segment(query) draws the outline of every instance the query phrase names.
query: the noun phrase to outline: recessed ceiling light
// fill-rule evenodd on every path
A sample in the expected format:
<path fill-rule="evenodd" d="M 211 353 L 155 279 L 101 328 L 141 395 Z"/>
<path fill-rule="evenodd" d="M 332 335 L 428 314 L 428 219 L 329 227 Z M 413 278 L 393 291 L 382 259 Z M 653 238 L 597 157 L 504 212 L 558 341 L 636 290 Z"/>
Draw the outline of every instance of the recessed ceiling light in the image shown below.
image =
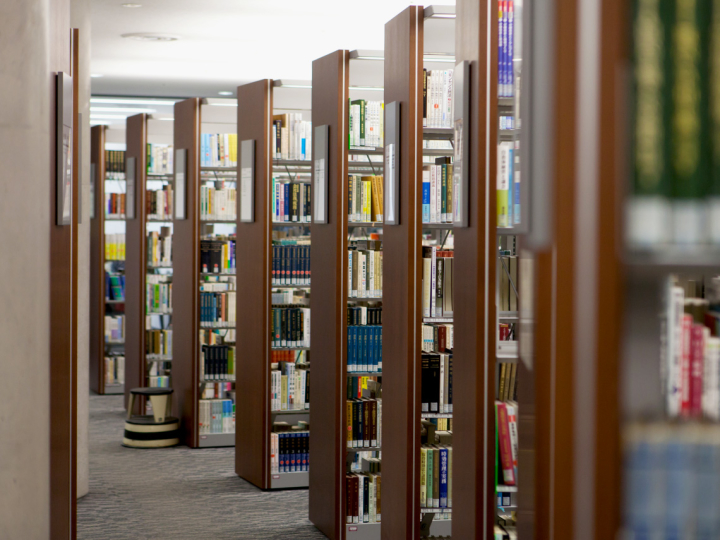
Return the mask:
<path fill-rule="evenodd" d="M 99 107 L 92 105 L 90 108 L 91 115 L 96 112 L 105 113 L 118 113 L 116 112 L 125 113 L 153 113 L 157 111 L 155 109 L 147 108 L 123 107 Z"/>
<path fill-rule="evenodd" d="M 131 33 L 127 34 L 123 34 L 121 37 L 139 41 L 150 42 L 166 42 L 178 40 L 179 36 L 167 34 L 143 33 Z"/>
<path fill-rule="evenodd" d="M 142 7 L 142 4 L 136 3 L 124 3 L 123 2 L 122 7 L 129 8 L 137 8 Z"/>
<path fill-rule="evenodd" d="M 220 91 L 219 94 L 220 95 L 228 96 L 234 94 L 230 91 Z"/>
<path fill-rule="evenodd" d="M 90 74 L 91 78 L 99 78 L 104 77 L 102 76 L 104 75 L 100 74 L 94 73 L 96 74 Z"/>
<path fill-rule="evenodd" d="M 157 99 L 115 98 L 91 97 L 90 102 L 93 103 L 111 104 L 130 105 L 174 105 L 177 100 Z"/>

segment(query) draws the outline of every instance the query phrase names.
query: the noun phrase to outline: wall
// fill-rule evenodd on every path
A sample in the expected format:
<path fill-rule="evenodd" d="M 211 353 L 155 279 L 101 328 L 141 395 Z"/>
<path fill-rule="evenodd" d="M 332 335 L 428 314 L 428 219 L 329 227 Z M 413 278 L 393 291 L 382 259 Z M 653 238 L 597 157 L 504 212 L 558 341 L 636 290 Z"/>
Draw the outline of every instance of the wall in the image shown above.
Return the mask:
<path fill-rule="evenodd" d="M 50 245 L 48 232 L 50 228 L 49 197 L 50 160 L 47 151 L 51 143 L 50 125 L 53 112 L 49 81 L 52 32 L 49 0 L 3 0 L 0 4 L 0 94 L 4 100 L 0 112 L 0 254 L 0 368 L 0 433 L 4 434 L 0 439 L 0 521 L 3 539 L 37 539 L 49 537 L 50 486 L 49 456 L 50 452 L 49 349 L 49 277 Z"/>
<path fill-rule="evenodd" d="M 89 490 L 89 461 L 88 432 L 89 410 L 89 322 L 90 216 L 90 133 L 89 122 L 91 30 L 91 19 L 90 0 L 71 0 L 71 27 L 80 29 L 79 81 L 79 111 L 82 115 L 81 152 L 82 161 L 81 168 L 81 223 L 79 227 L 78 238 L 78 337 L 77 364 L 78 382 L 77 457 L 77 494 L 78 498 L 87 494 Z"/>

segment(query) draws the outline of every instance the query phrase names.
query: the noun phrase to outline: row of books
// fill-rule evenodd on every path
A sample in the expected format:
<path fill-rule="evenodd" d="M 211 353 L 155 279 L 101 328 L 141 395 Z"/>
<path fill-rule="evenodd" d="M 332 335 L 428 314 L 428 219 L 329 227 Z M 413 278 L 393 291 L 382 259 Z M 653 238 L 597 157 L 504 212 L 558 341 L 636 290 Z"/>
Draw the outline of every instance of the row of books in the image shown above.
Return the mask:
<path fill-rule="evenodd" d="M 273 244 L 272 249 L 272 264 L 271 285 L 310 285 L 311 279 L 311 245 L 281 245 Z"/>
<path fill-rule="evenodd" d="M 423 127 L 434 128 L 451 128 L 453 125 L 453 70 L 431 70 L 423 69 Z"/>
<path fill-rule="evenodd" d="M 360 472 L 381 473 L 381 450 L 369 450 L 365 451 L 361 450 L 353 450 L 348 456 L 349 467 L 348 472 Z"/>
<path fill-rule="evenodd" d="M 160 232 L 156 231 L 152 231 L 147 233 L 146 243 L 147 247 L 147 265 L 153 267 L 172 267 L 172 236 L 170 227 L 162 227 Z"/>
<path fill-rule="evenodd" d="M 383 254 L 380 249 L 380 242 L 367 242 L 369 249 L 361 249 L 351 247 L 348 251 L 348 292 L 350 297 L 355 298 L 378 298 L 382 297 L 383 271 Z"/>
<path fill-rule="evenodd" d="M 498 0 L 499 14 L 499 27 L 498 42 L 499 46 L 498 55 L 498 97 L 512 97 L 514 90 L 514 65 L 513 61 L 514 55 L 514 0 Z"/>
<path fill-rule="evenodd" d="M 347 309 L 347 322 L 348 326 L 373 325 L 382 325 L 382 307 L 375 307 L 359 306 L 351 307 L 350 305 Z"/>
<path fill-rule="evenodd" d="M 236 271 L 236 240 L 234 234 L 228 237 L 219 236 L 204 238 L 200 240 L 200 269 L 202 273 L 234 274 Z"/>
<path fill-rule="evenodd" d="M 720 421 L 720 339 L 715 335 L 720 314 L 709 310 L 709 304 L 707 300 L 696 298 L 686 298 L 684 289 L 677 285 L 670 285 L 666 302 L 665 326 L 661 346 L 661 371 L 665 376 L 665 391 L 668 415 L 672 418 L 678 417 L 693 418 L 705 417 L 716 421 Z"/>
<path fill-rule="evenodd" d="M 498 364 L 499 382 L 497 398 L 501 401 L 516 401 L 517 397 L 517 385 L 518 381 L 517 376 L 517 363 L 513 362 L 513 363 L 502 362 Z"/>
<path fill-rule="evenodd" d="M 236 220 L 237 212 L 237 192 L 235 188 L 224 187 L 220 189 L 211 186 L 201 185 L 200 202 L 200 220 L 225 220 L 232 221 Z"/>
<path fill-rule="evenodd" d="M 496 433 L 496 478 L 499 484 L 511 486 L 517 485 L 517 472 L 519 441 L 517 425 L 517 421 L 518 407 L 516 402 L 512 401 L 502 402 L 496 400 L 495 407 Z"/>
<path fill-rule="evenodd" d="M 689 2 L 676 0 L 664 2 L 634 3 L 631 41 L 632 53 L 632 84 L 627 87 L 632 93 L 627 102 L 632 104 L 629 142 L 631 147 L 632 195 L 628 224 L 629 240 L 637 248 L 663 247 L 668 243 L 691 245 L 720 242 L 717 168 L 720 158 L 720 136 L 717 118 L 709 111 L 717 111 L 720 104 L 716 81 L 720 75 L 720 68 L 717 64 L 716 23 L 719 8 L 713 2 L 703 1 Z"/>
<path fill-rule="evenodd" d="M 514 116 L 507 115 L 501 115 L 499 119 L 499 128 L 501 131 L 506 130 L 510 130 L 515 129 L 516 124 Z"/>
<path fill-rule="evenodd" d="M 200 345 L 209 345 L 232 344 L 236 342 L 236 329 L 214 329 L 202 328 L 199 332 L 199 341 Z"/>
<path fill-rule="evenodd" d="M 202 382 L 201 385 L 202 392 L 201 393 L 201 399 L 231 399 L 233 403 L 233 411 L 235 407 L 235 392 L 233 388 L 233 382 Z"/>
<path fill-rule="evenodd" d="M 346 524 L 372 523 L 381 523 L 381 474 L 371 473 L 364 474 L 348 474 L 345 479 L 346 493 Z"/>
<path fill-rule="evenodd" d="M 201 134 L 201 167 L 233 167 L 237 166 L 237 134 L 225 134 Z"/>
<path fill-rule="evenodd" d="M 309 362 L 308 357 L 308 351 L 304 350 L 271 350 L 271 364 L 278 364 L 282 362 L 290 362 L 300 364 L 305 364 Z"/>
<path fill-rule="evenodd" d="M 125 364 L 125 360 L 124 356 L 104 356 L 105 378 L 105 385 L 118 384 L 124 384 Z"/>
<path fill-rule="evenodd" d="M 364 147 L 379 148 L 383 147 L 384 121 L 384 103 L 381 101 L 369 101 L 360 99 L 350 101 L 349 114 L 349 148 L 358 147 Z"/>
<path fill-rule="evenodd" d="M 287 160 L 310 160 L 312 155 L 312 122 L 302 120 L 302 113 L 288 113 L 273 116 L 273 125 L 272 140 L 275 141 L 274 147 L 276 159 Z"/>
<path fill-rule="evenodd" d="M 147 167 L 147 173 L 152 174 L 173 174 L 173 159 L 174 157 L 172 145 L 151 143 L 147 143 L 146 147 L 147 149 L 146 157 Z"/>
<path fill-rule="evenodd" d="M 454 350 L 454 325 L 450 324 L 423 324 L 422 329 L 422 351 L 430 353 L 443 353 Z"/>
<path fill-rule="evenodd" d="M 126 193 L 104 193 L 105 201 L 104 205 L 105 211 L 105 217 L 112 219 L 125 219 L 126 209 Z"/>
<path fill-rule="evenodd" d="M 420 467 L 420 507 L 425 508 L 452 508 L 452 446 L 446 445 L 431 445 L 425 444 L 421 446 Z"/>
<path fill-rule="evenodd" d="M 361 376 L 348 378 L 346 387 L 348 400 L 359 399 L 366 397 L 370 397 L 379 395 L 381 374 L 374 376 Z"/>
<path fill-rule="evenodd" d="M 303 183 L 283 181 L 273 177 L 273 184 L 271 193 L 272 207 L 272 218 L 273 222 L 286 222 L 309 223 L 311 220 L 311 185 L 308 183 Z"/>
<path fill-rule="evenodd" d="M 517 540 L 518 536 L 516 527 L 509 524 L 504 524 L 500 525 L 495 525 L 494 527 L 493 540 Z"/>
<path fill-rule="evenodd" d="M 164 220 L 173 220 L 173 204 L 174 198 L 172 185 L 169 184 L 162 187 L 162 189 L 146 190 L 146 214 L 149 219 Z"/>
<path fill-rule="evenodd" d="M 296 410 L 304 410 L 309 409 L 310 405 L 309 397 L 310 373 L 307 365 L 297 364 L 293 362 L 279 362 L 281 363 L 271 365 L 271 410 L 275 411 Z"/>
<path fill-rule="evenodd" d="M 234 327 L 236 320 L 236 291 L 232 290 L 222 292 L 200 292 L 200 325 L 206 327 Z M 208 286 L 208 284 L 202 284 L 203 288 Z"/>
<path fill-rule="evenodd" d="M 104 319 L 105 339 L 106 342 L 120 342 L 124 341 L 125 335 L 125 317 L 122 315 L 106 315 Z"/>
<path fill-rule="evenodd" d="M 272 332 L 271 347 L 301 347 L 305 348 L 310 347 L 310 309 L 297 307 L 273 307 L 271 315 L 272 327 Z"/>
<path fill-rule="evenodd" d="M 288 473 L 309 471 L 310 430 L 306 431 L 294 431 L 277 433 L 272 431 L 271 435 L 271 473 Z"/>
<path fill-rule="evenodd" d="M 383 176 L 370 176 L 348 175 L 348 222 L 361 222 L 365 223 L 374 222 L 383 222 L 383 210 L 384 206 L 383 195 Z"/>
<path fill-rule="evenodd" d="M 170 376 L 148 376 L 148 386 L 152 388 L 170 388 Z"/>
<path fill-rule="evenodd" d="M 105 260 L 125 260 L 125 246 L 126 248 L 125 240 L 126 236 L 125 233 L 105 233 Z"/>
<path fill-rule="evenodd" d="M 108 179 L 112 179 L 123 178 L 125 171 L 125 151 L 111 150 L 105 150 L 105 168 Z"/>
<path fill-rule="evenodd" d="M 171 277 L 166 275 L 146 275 L 145 307 L 147 314 L 167 314 L 172 312 L 172 285 Z"/>
<path fill-rule="evenodd" d="M 172 329 L 167 329 L 161 330 L 153 329 L 151 330 L 146 330 L 146 355 L 151 358 L 158 357 L 166 359 L 172 359 Z"/>
<path fill-rule="evenodd" d="M 234 381 L 236 377 L 236 347 L 228 345 L 201 345 L 200 368 L 200 380 L 205 381 Z"/>
<path fill-rule="evenodd" d="M 518 142 L 506 142 L 498 143 L 497 176 L 497 227 L 502 228 L 513 227 L 521 222 L 520 178 L 520 174 L 515 171 L 515 166 L 519 161 L 519 155 L 517 151 Z"/>
<path fill-rule="evenodd" d="M 449 158 L 437 158 L 434 165 L 423 165 L 422 200 L 422 223 L 453 223 L 453 166 Z"/>
<path fill-rule="evenodd" d="M 382 441 L 382 399 L 373 399 L 364 398 L 360 399 L 354 399 L 346 401 L 347 443 L 347 448 L 377 448 L 381 447 Z"/>
<path fill-rule="evenodd" d="M 168 361 L 156 361 L 149 364 L 148 377 L 154 377 L 165 376 L 170 374 L 172 362 Z"/>
<path fill-rule="evenodd" d="M 437 354 L 422 352 L 421 357 L 421 412 L 426 413 L 453 413 L 453 372 L 452 361 L 453 357 L 451 353 L 441 353 Z"/>
<path fill-rule="evenodd" d="M 674 538 L 720 538 L 720 522 L 718 518 L 720 506 L 720 467 L 716 466 L 720 459 L 720 426 L 688 424 L 656 423 L 638 424 L 629 425 L 624 432 L 624 461 L 625 495 L 622 502 L 625 538 L 669 539 Z"/>
<path fill-rule="evenodd" d="M 231 399 L 200 399 L 199 404 L 198 416 L 199 422 L 199 435 L 209 434 L 235 433 L 235 405 Z"/>
<path fill-rule="evenodd" d="M 105 290 L 106 300 L 111 301 L 125 301 L 125 275 L 111 274 L 105 271 Z"/>
<path fill-rule="evenodd" d="M 518 256 L 501 255 L 500 267 L 498 270 L 499 275 L 498 292 L 498 309 L 501 311 L 518 311 L 518 297 L 517 290 L 519 286 L 518 276 L 519 262 Z"/>
<path fill-rule="evenodd" d="M 453 317 L 453 266 L 454 250 L 440 250 L 435 246 L 422 246 L 423 264 L 423 288 L 422 299 L 423 317 Z"/>
<path fill-rule="evenodd" d="M 348 326 L 347 331 L 347 372 L 382 372 L 382 326 L 359 325 L 361 326 Z"/>

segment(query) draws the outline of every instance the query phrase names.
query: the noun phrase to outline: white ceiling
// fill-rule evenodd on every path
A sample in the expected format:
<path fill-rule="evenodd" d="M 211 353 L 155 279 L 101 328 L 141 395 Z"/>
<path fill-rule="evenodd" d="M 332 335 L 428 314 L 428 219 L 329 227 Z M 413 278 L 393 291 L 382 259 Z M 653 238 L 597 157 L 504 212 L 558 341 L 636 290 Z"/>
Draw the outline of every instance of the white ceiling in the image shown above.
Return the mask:
<path fill-rule="evenodd" d="M 198 97 L 217 97 L 221 91 L 235 92 L 238 85 L 264 78 L 310 80 L 312 60 L 339 49 L 383 49 L 385 23 L 412 3 L 408 0 L 366 0 L 362 1 L 332 0 L 132 0 L 143 5 L 138 8 L 124 8 L 121 0 L 92 0 L 92 73 L 103 76 L 92 80 L 92 94 L 99 95 Z M 121 38 L 122 34 L 141 32 L 179 35 L 179 40 L 171 42 L 144 42 Z M 424 5 L 455 5 L 455 0 L 435 0 Z"/>

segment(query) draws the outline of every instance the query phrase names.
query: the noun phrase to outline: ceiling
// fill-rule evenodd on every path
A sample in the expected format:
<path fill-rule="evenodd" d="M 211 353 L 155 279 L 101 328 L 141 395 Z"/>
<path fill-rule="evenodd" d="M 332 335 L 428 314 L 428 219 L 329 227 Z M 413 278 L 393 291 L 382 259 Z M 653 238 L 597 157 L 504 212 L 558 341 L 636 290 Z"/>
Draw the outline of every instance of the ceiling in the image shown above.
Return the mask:
<path fill-rule="evenodd" d="M 97 76 L 92 79 L 93 95 L 193 97 L 218 97 L 223 90 L 234 94 L 238 85 L 264 78 L 310 80 L 312 60 L 339 49 L 383 49 L 385 23 L 412 3 L 407 0 L 365 0 L 359 3 L 342 0 L 133 0 L 142 6 L 135 8 L 123 7 L 121 0 L 92 0 L 92 49 L 91 72 Z M 164 42 L 137 41 L 120 36 L 131 33 L 156 33 L 177 36 L 178 41 Z M 435 0 L 425 5 L 454 5 L 454 0 Z"/>

